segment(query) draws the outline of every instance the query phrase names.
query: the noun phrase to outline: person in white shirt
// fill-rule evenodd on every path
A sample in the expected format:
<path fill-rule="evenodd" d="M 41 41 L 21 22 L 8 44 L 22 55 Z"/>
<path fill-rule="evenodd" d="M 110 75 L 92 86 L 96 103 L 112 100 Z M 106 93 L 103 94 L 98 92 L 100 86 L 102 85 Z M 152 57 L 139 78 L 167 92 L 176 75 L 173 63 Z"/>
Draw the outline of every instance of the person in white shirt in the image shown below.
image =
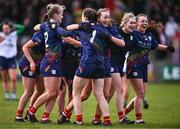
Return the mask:
<path fill-rule="evenodd" d="M 16 62 L 17 48 L 17 39 L 19 34 L 24 31 L 24 26 L 20 25 L 16 25 L 14 26 L 9 22 L 4 22 L 2 25 L 2 32 L 0 32 L 0 72 L 2 80 L 2 84 L 4 89 L 4 93 L 5 99 L 9 99 L 16 100 L 16 80 L 17 72 L 16 68 L 17 68 Z M 11 87 L 8 81 L 9 77 L 11 81 Z"/>

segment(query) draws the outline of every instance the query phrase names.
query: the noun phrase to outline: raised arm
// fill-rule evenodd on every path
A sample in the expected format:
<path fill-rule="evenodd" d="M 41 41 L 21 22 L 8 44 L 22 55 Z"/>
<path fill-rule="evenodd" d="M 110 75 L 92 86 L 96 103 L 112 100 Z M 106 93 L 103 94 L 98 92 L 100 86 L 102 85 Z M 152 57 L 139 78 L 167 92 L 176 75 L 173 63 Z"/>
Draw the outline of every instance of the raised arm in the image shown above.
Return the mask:
<path fill-rule="evenodd" d="M 20 24 L 15 24 L 15 27 L 17 31 L 17 35 L 19 36 L 24 32 L 25 28 L 25 26 Z"/>
<path fill-rule="evenodd" d="M 81 43 L 77 40 L 74 39 L 70 37 L 64 37 L 63 40 L 67 43 L 71 44 L 76 47 L 81 47 Z"/>
<path fill-rule="evenodd" d="M 72 31 L 77 30 L 79 28 L 79 24 L 70 24 L 72 25 L 68 25 L 66 28 L 67 30 Z"/>
<path fill-rule="evenodd" d="M 111 41 L 117 45 L 121 47 L 124 47 L 125 45 L 125 43 L 123 39 L 115 38 L 117 37 L 112 36 Z"/>
<path fill-rule="evenodd" d="M 175 51 L 174 47 L 172 46 L 170 46 L 159 44 L 158 43 L 157 50 L 166 50 L 172 53 Z"/>
<path fill-rule="evenodd" d="M 38 24 L 34 26 L 34 31 L 40 31 L 40 25 L 42 24 Z"/>
<path fill-rule="evenodd" d="M 121 47 L 124 47 L 125 45 L 125 44 L 124 40 L 123 40 L 121 35 L 119 33 L 117 29 L 118 28 L 114 26 L 110 26 L 109 28 L 108 26 L 108 30 L 110 34 L 111 36 L 112 34 L 111 38 L 112 36 L 111 40 L 112 42 Z"/>

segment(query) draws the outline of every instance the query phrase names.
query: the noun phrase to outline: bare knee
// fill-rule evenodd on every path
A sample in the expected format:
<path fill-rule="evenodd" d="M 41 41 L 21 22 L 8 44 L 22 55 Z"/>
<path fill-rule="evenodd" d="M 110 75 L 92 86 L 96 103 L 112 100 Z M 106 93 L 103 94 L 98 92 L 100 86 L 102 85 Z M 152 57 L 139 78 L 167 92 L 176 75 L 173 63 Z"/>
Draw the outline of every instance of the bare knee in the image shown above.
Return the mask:
<path fill-rule="evenodd" d="M 12 83 L 16 83 L 17 80 L 16 77 L 12 77 L 11 79 Z"/>
<path fill-rule="evenodd" d="M 33 91 L 27 91 L 23 93 L 25 94 L 24 95 L 28 97 L 29 98 L 33 95 Z"/>
<path fill-rule="evenodd" d="M 51 92 L 53 93 L 48 93 L 48 97 L 49 99 L 54 98 L 58 96 L 58 92 Z"/>
<path fill-rule="evenodd" d="M 95 99 L 96 97 L 97 101 L 101 101 L 104 97 L 104 94 L 99 93 L 95 93 Z"/>
<path fill-rule="evenodd" d="M 137 93 L 137 97 L 143 99 L 144 97 L 144 91 L 142 90 Z"/>
<path fill-rule="evenodd" d="M 82 95 L 80 96 L 82 101 L 84 101 L 88 99 L 90 97 L 87 95 Z"/>

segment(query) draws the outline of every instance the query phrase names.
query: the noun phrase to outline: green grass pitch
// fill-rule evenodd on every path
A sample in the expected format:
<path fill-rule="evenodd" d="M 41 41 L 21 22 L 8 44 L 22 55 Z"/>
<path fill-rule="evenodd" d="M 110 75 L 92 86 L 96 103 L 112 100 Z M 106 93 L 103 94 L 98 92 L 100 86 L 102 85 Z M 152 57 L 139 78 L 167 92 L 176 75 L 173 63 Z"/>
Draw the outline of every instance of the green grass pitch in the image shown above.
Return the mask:
<path fill-rule="evenodd" d="M 153 84 L 149 84 L 148 87 L 147 97 L 150 104 L 150 108 L 145 110 L 144 108 L 143 111 L 143 117 L 146 123 L 147 124 L 141 125 L 119 125 L 117 122 L 117 114 L 116 112 L 114 98 L 112 100 L 109 107 L 110 107 L 111 118 L 113 123 L 112 127 L 94 126 L 91 124 L 91 120 L 94 114 L 95 110 L 96 102 L 94 96 L 91 96 L 87 101 L 83 103 L 83 111 L 84 125 L 80 126 L 75 125 L 71 124 L 65 125 L 58 125 L 57 122 L 57 104 L 54 108 L 50 117 L 53 122 L 52 124 L 44 125 L 43 125 L 39 123 L 32 124 L 27 122 L 25 123 L 18 123 L 14 122 L 15 115 L 16 109 L 18 105 L 18 101 L 5 101 L 3 96 L 1 80 L 0 83 L 0 129 L 64 129 L 68 128 L 77 129 L 84 129 L 82 128 L 91 129 L 100 129 L 104 128 L 108 129 L 109 128 L 113 129 L 128 128 L 163 128 L 180 128 L 180 83 L 171 83 Z M 21 95 L 23 90 L 21 81 L 19 81 L 17 91 L 18 95 L 18 99 Z M 38 110 L 37 114 L 37 118 L 41 117 L 43 111 L 43 107 L 42 107 Z M 135 119 L 134 112 L 133 110 L 128 116 L 128 118 L 133 119 L 131 120 Z M 134 94 L 134 93 L 131 87 L 130 92 L 130 98 L 132 98 Z M 75 118 L 73 114 L 71 121 L 74 122 Z"/>

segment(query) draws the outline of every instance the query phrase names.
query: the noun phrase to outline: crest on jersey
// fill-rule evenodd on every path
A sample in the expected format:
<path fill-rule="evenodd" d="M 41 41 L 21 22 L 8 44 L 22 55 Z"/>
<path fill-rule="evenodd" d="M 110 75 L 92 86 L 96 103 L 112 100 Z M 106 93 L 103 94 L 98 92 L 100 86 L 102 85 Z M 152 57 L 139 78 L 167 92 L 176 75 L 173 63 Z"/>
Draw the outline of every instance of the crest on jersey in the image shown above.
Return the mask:
<path fill-rule="evenodd" d="M 148 38 L 151 42 L 152 38 L 151 35 L 150 37 L 149 35 Z"/>
<path fill-rule="evenodd" d="M 56 70 L 51 70 L 52 75 L 53 74 L 56 74 Z"/>
<path fill-rule="evenodd" d="M 133 40 L 133 36 L 131 34 L 130 39 L 131 40 Z"/>

